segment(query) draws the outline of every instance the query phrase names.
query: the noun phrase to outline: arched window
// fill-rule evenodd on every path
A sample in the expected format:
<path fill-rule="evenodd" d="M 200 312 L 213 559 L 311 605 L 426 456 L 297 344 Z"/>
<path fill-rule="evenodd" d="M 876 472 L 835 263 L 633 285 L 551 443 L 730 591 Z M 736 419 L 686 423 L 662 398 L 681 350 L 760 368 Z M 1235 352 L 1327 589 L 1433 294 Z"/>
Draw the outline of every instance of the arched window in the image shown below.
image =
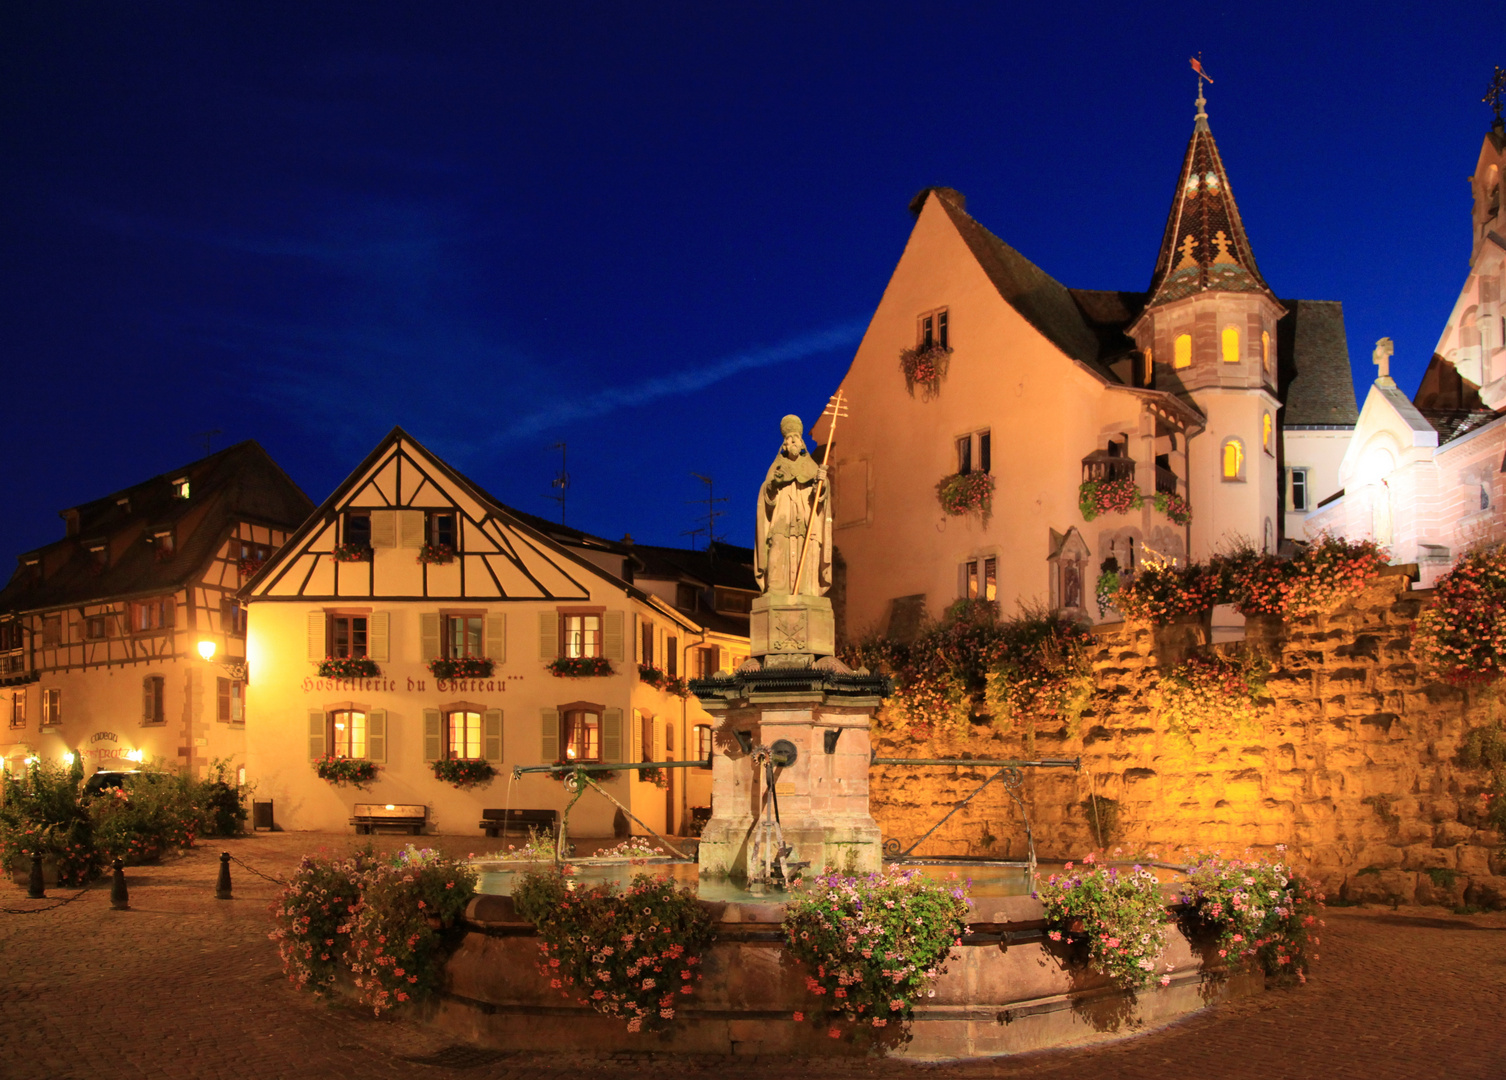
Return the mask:
<path fill-rule="evenodd" d="M 1226 326 L 1223 330 L 1221 335 L 1222 351 L 1222 358 L 1225 363 L 1237 363 L 1240 359 L 1239 349 L 1240 345 L 1238 328 L 1234 326 Z"/>
<path fill-rule="evenodd" d="M 1241 441 L 1235 437 L 1225 441 L 1222 450 L 1222 478 L 1226 481 L 1242 481 L 1244 477 L 1244 453 Z"/>
<path fill-rule="evenodd" d="M 447 756 L 451 759 L 478 760 L 482 758 L 482 713 L 468 708 L 449 711 L 446 715 L 447 741 Z"/>
<path fill-rule="evenodd" d="M 333 757 L 364 758 L 367 753 L 367 718 L 365 712 L 349 709 L 338 709 L 330 713 L 330 737 L 329 752 Z"/>
<path fill-rule="evenodd" d="M 1274 456 L 1274 440 L 1273 419 L 1269 412 L 1263 414 L 1262 427 L 1262 446 L 1265 453 Z"/>
<path fill-rule="evenodd" d="M 561 713 L 561 733 L 565 759 L 571 761 L 601 761 L 601 713 L 594 708 L 568 708 Z"/>
<path fill-rule="evenodd" d="M 1153 351 L 1151 347 L 1147 347 L 1144 351 L 1144 357 L 1142 373 L 1142 385 L 1146 387 L 1152 386 L 1153 380 Z"/>
<path fill-rule="evenodd" d="M 1173 344 L 1174 356 L 1174 368 L 1181 369 L 1190 367 L 1192 358 L 1192 343 L 1190 334 L 1181 334 L 1176 337 Z"/>
<path fill-rule="evenodd" d="M 1269 332 L 1263 330 L 1261 336 L 1262 366 L 1267 377 L 1273 376 L 1273 365 L 1271 351 L 1271 344 Z"/>

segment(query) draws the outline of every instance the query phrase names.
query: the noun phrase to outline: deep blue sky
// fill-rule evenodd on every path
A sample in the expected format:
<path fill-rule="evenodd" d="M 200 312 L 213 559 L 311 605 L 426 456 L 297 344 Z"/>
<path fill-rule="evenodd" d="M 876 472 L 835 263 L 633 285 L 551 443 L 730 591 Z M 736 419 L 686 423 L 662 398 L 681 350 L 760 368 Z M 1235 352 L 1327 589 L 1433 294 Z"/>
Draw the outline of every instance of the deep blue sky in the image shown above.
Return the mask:
<path fill-rule="evenodd" d="M 0 471 L 0 559 L 62 535 L 56 512 L 199 457 L 198 431 L 223 429 L 214 445 L 255 437 L 318 502 L 393 424 L 401 424 L 507 503 L 547 516 L 558 439 L 570 444 L 570 524 L 651 542 L 682 543 L 706 472 L 727 496 L 726 538 L 750 541 L 752 493 L 776 448 L 782 413 L 816 414 L 841 376 L 911 227 L 906 202 L 928 183 L 959 187 L 975 217 L 1063 282 L 1083 288 L 1145 288 L 1193 117 L 1189 54 L 1204 53 L 1212 123 L 1263 274 L 1279 295 L 1343 300 L 1355 369 L 1368 386 L 1370 344 L 1393 336 L 1399 382 L 1413 390 L 1468 269 L 1469 176 L 1490 118 L 1480 99 L 1501 52 L 1477 5 L 1155 5 L 873 4 L 362 3 L 7 4 L 0 16 L 0 331 L 8 467 Z"/>

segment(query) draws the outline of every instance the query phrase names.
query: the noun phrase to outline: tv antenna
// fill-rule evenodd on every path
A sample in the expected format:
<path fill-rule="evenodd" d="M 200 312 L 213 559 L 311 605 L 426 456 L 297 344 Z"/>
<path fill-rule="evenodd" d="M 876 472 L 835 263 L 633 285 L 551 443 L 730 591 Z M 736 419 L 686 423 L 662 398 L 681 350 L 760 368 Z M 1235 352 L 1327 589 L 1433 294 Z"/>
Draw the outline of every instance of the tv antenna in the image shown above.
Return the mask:
<path fill-rule="evenodd" d="M 692 546 L 694 546 L 694 538 L 704 531 L 708 535 L 707 550 L 714 560 L 714 544 L 718 537 L 715 532 L 715 520 L 724 516 L 725 511 L 718 509 L 718 505 L 727 501 L 726 497 L 714 497 L 713 477 L 691 472 L 692 476 L 703 483 L 706 488 L 706 494 L 704 499 L 687 500 L 688 503 L 705 505 L 705 526 L 683 532 L 680 534 L 692 536 Z"/>
<path fill-rule="evenodd" d="M 555 495 L 543 496 L 559 503 L 561 524 L 565 524 L 566 516 L 566 501 L 570 478 L 567 468 L 567 455 L 566 444 L 563 440 L 554 444 L 549 448 L 559 450 L 561 454 L 561 468 L 559 474 L 552 479 L 551 486 L 559 492 Z"/>
<path fill-rule="evenodd" d="M 211 429 L 211 430 L 195 433 L 192 437 L 196 439 L 202 439 L 204 446 L 204 453 L 206 457 L 212 453 L 212 438 L 223 433 L 221 429 Z"/>

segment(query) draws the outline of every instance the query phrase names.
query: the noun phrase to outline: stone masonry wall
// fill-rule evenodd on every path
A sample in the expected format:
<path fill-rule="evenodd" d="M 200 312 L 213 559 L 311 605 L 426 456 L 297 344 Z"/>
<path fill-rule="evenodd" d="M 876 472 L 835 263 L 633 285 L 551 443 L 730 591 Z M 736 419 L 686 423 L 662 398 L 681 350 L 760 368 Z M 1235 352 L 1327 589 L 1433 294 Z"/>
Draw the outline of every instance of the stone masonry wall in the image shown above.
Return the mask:
<path fill-rule="evenodd" d="M 1173 860 L 1182 846 L 1233 853 L 1283 844 L 1336 895 L 1355 900 L 1506 906 L 1506 865 L 1500 834 L 1484 825 L 1486 774 L 1457 765 L 1457 752 L 1470 729 L 1495 722 L 1496 693 L 1426 680 L 1409 655 L 1410 627 L 1431 593 L 1409 589 L 1416 567 L 1392 567 L 1361 595 L 1328 615 L 1251 627 L 1244 647 L 1264 650 L 1272 663 L 1265 706 L 1256 732 L 1207 728 L 1183 737 L 1168 731 L 1151 697 L 1162 668 L 1172 666 L 1201 627 L 1159 629 L 1129 623 L 1100 626 L 1093 664 L 1099 692 L 1073 733 L 1064 724 L 1040 725 L 1033 737 L 976 718 L 968 735 L 916 743 L 885 736 L 881 713 L 874 739 L 880 757 L 1081 758 L 1083 768 L 1029 769 L 1020 794 L 1029 809 L 1038 852 L 1042 859 L 1073 859 L 1098 846 L 1089 816 L 1090 794 L 1099 795 L 1105 845 Z M 986 769 L 874 766 L 870 802 L 885 836 L 907 846 L 990 774 Z M 916 853 L 1021 858 L 1025 833 L 1012 803 L 997 781 L 936 832 Z"/>

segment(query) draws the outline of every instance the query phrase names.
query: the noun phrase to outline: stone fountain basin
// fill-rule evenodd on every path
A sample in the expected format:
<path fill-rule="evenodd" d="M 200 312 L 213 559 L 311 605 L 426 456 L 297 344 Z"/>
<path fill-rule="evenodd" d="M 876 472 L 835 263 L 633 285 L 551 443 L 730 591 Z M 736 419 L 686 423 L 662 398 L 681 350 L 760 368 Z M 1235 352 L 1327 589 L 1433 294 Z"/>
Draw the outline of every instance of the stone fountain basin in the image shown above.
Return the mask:
<path fill-rule="evenodd" d="M 630 1034 L 622 1021 L 603 1016 L 560 995 L 537 973 L 538 943 L 533 927 L 517 914 L 509 895 L 480 895 L 466 909 L 465 936 L 447 964 L 447 991 L 429 1008 L 425 1019 L 448 1033 L 475 1044 L 521 1050 L 579 1049 L 721 1054 L 847 1055 L 880 1052 L 920 1061 L 975 1058 L 1082 1044 L 1138 1033 L 1175 1020 L 1223 999 L 1263 990 L 1263 976 L 1225 970 L 1212 945 L 1190 942 L 1175 923 L 1157 972 L 1173 964 L 1170 984 L 1128 993 L 1100 972 L 1075 962 L 1070 946 L 1046 940 L 1041 903 L 1027 896 L 976 898 L 970 934 L 958 950 L 962 957 L 934 982 L 935 995 L 918 1006 L 904 1042 L 895 1029 L 875 1030 L 841 1023 L 842 1038 L 829 1038 L 827 1024 L 809 1019 L 823 1014 L 823 1001 L 806 991 L 804 967 L 784 950 L 778 928 L 785 912 L 782 902 L 704 902 L 716 920 L 716 939 L 703 961 L 704 978 L 667 1033 Z"/>

